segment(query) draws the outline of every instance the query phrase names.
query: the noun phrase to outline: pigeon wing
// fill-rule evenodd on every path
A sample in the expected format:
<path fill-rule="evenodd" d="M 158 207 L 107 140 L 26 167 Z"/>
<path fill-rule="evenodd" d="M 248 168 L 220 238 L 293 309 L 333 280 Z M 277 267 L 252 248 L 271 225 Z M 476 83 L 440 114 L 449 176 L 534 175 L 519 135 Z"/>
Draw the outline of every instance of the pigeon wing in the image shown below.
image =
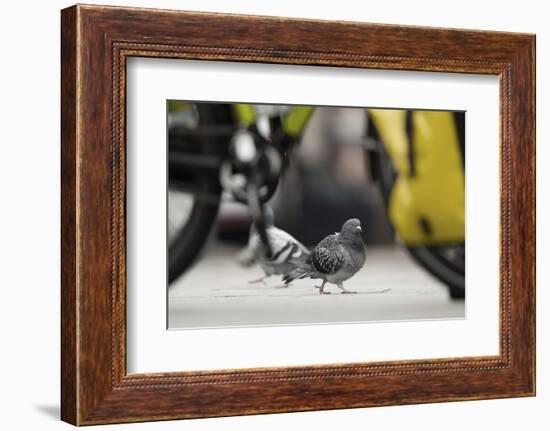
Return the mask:
<path fill-rule="evenodd" d="M 270 228 L 268 231 L 268 235 L 272 246 L 273 252 L 272 259 L 278 263 L 288 262 L 295 259 L 298 259 L 305 255 L 310 254 L 306 247 L 293 237 L 293 236 L 282 230 L 277 228 Z"/>
<path fill-rule="evenodd" d="M 311 255 L 311 265 L 315 271 L 321 274 L 332 274 L 337 272 L 344 266 L 344 256 L 343 249 L 338 239 L 338 234 L 328 236 L 324 239 L 316 246 Z"/>

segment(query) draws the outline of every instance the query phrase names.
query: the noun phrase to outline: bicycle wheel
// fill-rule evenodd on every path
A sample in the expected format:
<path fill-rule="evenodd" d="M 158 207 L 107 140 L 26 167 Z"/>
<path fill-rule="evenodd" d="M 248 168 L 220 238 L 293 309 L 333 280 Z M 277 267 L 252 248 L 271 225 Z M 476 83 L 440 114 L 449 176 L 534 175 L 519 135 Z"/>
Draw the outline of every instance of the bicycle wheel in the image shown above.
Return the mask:
<path fill-rule="evenodd" d="M 419 264 L 448 287 L 450 296 L 456 299 L 461 299 L 465 297 L 465 246 L 463 242 L 462 244 L 454 244 L 442 246 L 434 246 L 406 247 L 410 254 L 415 260 Z"/>
<path fill-rule="evenodd" d="M 171 115 L 169 120 L 168 193 L 168 222 L 167 231 L 168 253 L 168 280 L 171 284 L 192 265 L 201 251 L 215 223 L 219 207 L 221 195 L 218 173 L 220 163 L 227 153 L 229 140 L 234 130 L 230 106 L 222 104 L 184 104 L 183 108 Z"/>

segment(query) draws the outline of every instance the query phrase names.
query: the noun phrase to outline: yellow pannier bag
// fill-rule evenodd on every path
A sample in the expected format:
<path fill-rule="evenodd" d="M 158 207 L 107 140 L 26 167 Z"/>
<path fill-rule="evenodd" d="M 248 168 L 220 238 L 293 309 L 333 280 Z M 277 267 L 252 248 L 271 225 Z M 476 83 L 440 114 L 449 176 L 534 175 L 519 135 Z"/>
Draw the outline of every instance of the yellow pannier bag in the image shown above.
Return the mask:
<path fill-rule="evenodd" d="M 401 241 L 409 246 L 446 244 L 463 242 L 465 238 L 465 192 L 464 171 L 457 129 L 453 112 L 417 111 L 370 109 L 369 113 L 398 174 L 389 199 L 389 216 Z"/>

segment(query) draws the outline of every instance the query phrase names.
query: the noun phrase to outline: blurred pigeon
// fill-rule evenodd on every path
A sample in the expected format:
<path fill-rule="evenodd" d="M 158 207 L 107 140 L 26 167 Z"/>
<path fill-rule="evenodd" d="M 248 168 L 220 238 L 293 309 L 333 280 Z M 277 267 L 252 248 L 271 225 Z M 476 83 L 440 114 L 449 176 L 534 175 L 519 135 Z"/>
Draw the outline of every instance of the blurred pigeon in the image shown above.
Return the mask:
<path fill-rule="evenodd" d="M 300 261 L 309 255 L 309 250 L 301 243 L 288 233 L 278 228 L 274 224 L 274 215 L 271 207 L 266 205 L 264 209 L 265 215 L 266 232 L 272 251 L 271 256 L 268 256 L 259 234 L 254 224 L 251 226 L 248 245 L 245 251 L 241 253 L 240 262 L 246 265 L 255 262 L 263 269 L 265 275 L 255 280 L 250 281 L 250 283 L 264 282 L 266 278 L 272 275 L 282 275 L 296 269 L 296 262 Z M 287 287 L 287 283 L 282 287 Z"/>
<path fill-rule="evenodd" d="M 331 293 L 323 290 L 326 282 L 335 284 L 345 293 L 357 293 L 345 289 L 343 285 L 344 281 L 350 278 L 362 268 L 366 259 L 366 249 L 361 234 L 362 230 L 359 219 L 349 219 L 344 223 L 340 232 L 326 237 L 304 258 L 297 264 L 297 268 L 290 271 L 283 276 L 283 280 L 286 285 L 296 279 L 310 278 L 323 280 L 321 286 L 316 286 L 321 294 Z"/>

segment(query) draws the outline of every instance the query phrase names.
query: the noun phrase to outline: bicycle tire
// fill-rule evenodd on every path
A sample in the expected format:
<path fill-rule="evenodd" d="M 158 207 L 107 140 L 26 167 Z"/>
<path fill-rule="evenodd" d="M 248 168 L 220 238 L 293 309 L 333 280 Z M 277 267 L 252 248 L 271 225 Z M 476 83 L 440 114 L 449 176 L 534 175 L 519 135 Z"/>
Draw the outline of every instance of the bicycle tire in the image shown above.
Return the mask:
<path fill-rule="evenodd" d="M 447 286 L 451 298 L 456 299 L 461 299 L 465 298 L 465 272 L 458 269 L 438 252 L 438 247 L 421 246 L 415 247 L 407 247 L 408 252 L 419 265 Z"/>
<path fill-rule="evenodd" d="M 178 181 L 186 185 L 190 184 L 195 192 L 191 211 L 183 226 L 178 230 L 176 235 L 168 247 L 168 280 L 169 284 L 173 283 L 194 263 L 201 252 L 211 231 L 215 224 L 219 209 L 221 197 L 221 189 L 218 176 L 209 174 L 195 174 L 190 177 L 185 173 L 175 172 L 170 168 L 169 173 L 169 189 L 178 190 Z M 230 106 L 223 104 L 204 104 L 196 104 L 199 120 L 199 127 L 205 127 L 233 124 Z M 229 142 L 225 136 L 198 136 L 194 138 L 192 136 L 188 138 L 193 148 L 203 154 L 217 155 L 226 152 Z M 210 199 L 201 199 L 205 194 Z M 199 142 L 198 149 L 196 144 L 193 140 Z"/>

